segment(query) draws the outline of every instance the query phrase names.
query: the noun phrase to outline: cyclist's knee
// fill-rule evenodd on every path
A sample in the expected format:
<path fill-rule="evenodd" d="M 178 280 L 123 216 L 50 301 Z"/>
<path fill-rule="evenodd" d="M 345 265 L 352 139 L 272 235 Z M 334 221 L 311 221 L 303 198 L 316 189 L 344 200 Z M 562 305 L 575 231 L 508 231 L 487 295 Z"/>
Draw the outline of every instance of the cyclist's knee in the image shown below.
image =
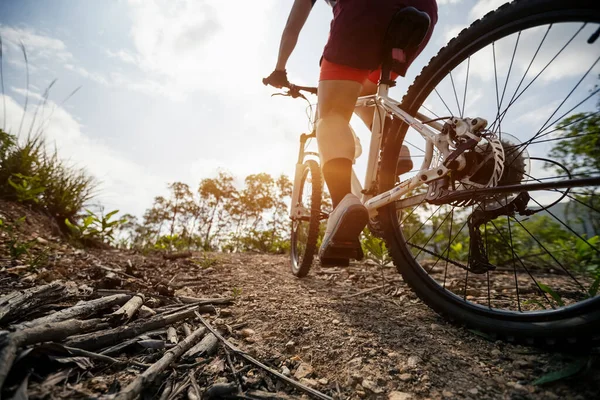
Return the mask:
<path fill-rule="evenodd" d="M 322 165 L 331 159 L 340 158 L 344 158 L 353 160 L 355 155 L 355 145 L 354 136 L 350 127 L 347 119 L 338 114 L 330 114 L 319 119 L 316 124 L 317 138 Z"/>

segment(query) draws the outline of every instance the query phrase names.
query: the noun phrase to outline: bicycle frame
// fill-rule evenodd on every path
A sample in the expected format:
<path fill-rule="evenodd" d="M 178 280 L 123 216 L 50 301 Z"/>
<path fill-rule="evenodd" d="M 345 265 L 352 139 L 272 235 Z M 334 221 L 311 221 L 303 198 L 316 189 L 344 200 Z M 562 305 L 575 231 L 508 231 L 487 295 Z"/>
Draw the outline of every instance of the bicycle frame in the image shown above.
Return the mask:
<path fill-rule="evenodd" d="M 363 186 L 353 170 L 352 175 L 352 192 L 362 200 L 371 215 L 376 215 L 377 209 L 396 201 L 420 185 L 425 184 L 444 177 L 449 171 L 444 165 L 429 169 L 433 156 L 434 145 L 439 143 L 438 135 L 426 126 L 397 106 L 398 102 L 388 97 L 389 85 L 379 84 L 377 94 L 361 97 L 357 100 L 356 107 L 374 107 L 374 120 L 371 135 L 366 173 Z M 377 167 L 384 129 L 385 118 L 389 113 L 401 119 L 420 133 L 426 141 L 426 150 L 424 159 L 419 172 L 414 177 L 402 182 L 392 189 L 373 197 L 372 193 L 376 183 Z M 302 134 L 299 156 L 296 165 L 292 198 L 297 198 L 299 188 L 303 172 L 302 166 L 306 155 L 319 156 L 315 152 L 304 152 L 307 137 L 316 137 L 315 131 L 310 135 Z M 311 210 L 306 210 L 296 204 L 292 204 L 290 216 L 294 218 L 308 217 Z"/>

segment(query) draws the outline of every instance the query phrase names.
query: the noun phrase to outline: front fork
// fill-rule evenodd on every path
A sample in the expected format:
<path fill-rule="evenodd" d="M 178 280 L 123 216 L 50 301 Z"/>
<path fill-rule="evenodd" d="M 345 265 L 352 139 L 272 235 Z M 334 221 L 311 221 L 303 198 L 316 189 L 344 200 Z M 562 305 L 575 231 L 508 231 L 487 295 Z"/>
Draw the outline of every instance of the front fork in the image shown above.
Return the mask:
<path fill-rule="evenodd" d="M 304 173 L 304 159 L 306 155 L 314 155 L 317 153 L 307 152 L 305 150 L 307 140 L 311 138 L 316 138 L 316 131 L 314 131 L 310 134 L 301 134 L 300 139 L 300 145 L 297 162 L 295 166 L 295 171 L 292 192 L 292 203 L 290 209 L 290 218 L 294 220 L 304 215 L 304 207 L 301 207 L 298 198 L 299 194 L 300 194 L 302 178 Z"/>

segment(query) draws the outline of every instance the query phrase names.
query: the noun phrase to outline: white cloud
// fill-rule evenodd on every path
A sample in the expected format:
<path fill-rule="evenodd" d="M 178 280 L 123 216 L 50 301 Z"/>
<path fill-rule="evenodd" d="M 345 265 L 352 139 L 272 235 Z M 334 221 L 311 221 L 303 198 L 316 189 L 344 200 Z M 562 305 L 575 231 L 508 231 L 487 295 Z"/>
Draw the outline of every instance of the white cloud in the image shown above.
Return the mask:
<path fill-rule="evenodd" d="M 85 127 L 77 121 L 73 115 L 59 105 L 49 101 L 48 108 L 53 109 L 52 116 L 45 127 L 43 134 L 50 148 L 57 147 L 59 156 L 69 164 L 78 167 L 82 167 L 100 182 L 97 196 L 92 200 L 99 201 L 110 209 L 120 207 L 122 211 L 141 215 L 146 207 L 150 205 L 152 197 L 164 188 L 157 186 L 157 182 L 166 182 L 165 177 L 151 176 L 144 167 L 129 160 L 124 154 L 110 148 L 105 144 L 98 140 L 93 139 L 85 133 Z M 11 96 L 6 96 L 7 116 L 6 125 L 10 133 L 16 134 L 24 110 Z M 28 131 L 36 108 L 29 108 L 25 116 L 23 133 Z M 41 121 L 39 113 L 33 131 L 37 131 Z M 2 127 L 4 121 L 0 121 Z"/>
<path fill-rule="evenodd" d="M 42 101 L 43 100 L 43 96 L 36 92 L 31 90 L 31 88 L 28 92 L 25 88 L 21 88 L 11 87 L 12 91 L 23 96 L 28 96 L 33 99 Z"/>
<path fill-rule="evenodd" d="M 109 83 L 105 77 L 101 74 L 93 72 L 90 72 L 84 68 L 80 66 L 73 65 L 68 63 L 69 64 L 64 64 L 64 68 L 72 71 L 86 78 L 96 82 L 104 85 L 108 85 Z"/>
<path fill-rule="evenodd" d="M 2 37 L 3 43 L 13 50 L 21 51 L 20 46 L 21 42 L 24 45 L 29 58 L 33 59 L 40 58 L 52 58 L 62 62 L 72 59 L 72 54 L 68 51 L 64 42 L 55 38 L 37 33 L 30 29 L 15 28 L 10 26 L 0 25 L 0 36 Z"/>
<path fill-rule="evenodd" d="M 112 51 L 110 49 L 106 50 L 107 55 L 112 58 L 117 58 L 126 63 L 131 64 L 136 64 L 137 60 L 135 56 L 130 52 L 122 49 L 117 51 Z"/>
<path fill-rule="evenodd" d="M 498 8 L 502 5 L 511 1 L 507 0 L 479 0 L 471 10 L 470 14 L 470 18 L 474 20 L 482 17 L 489 12 L 494 10 Z"/>
<path fill-rule="evenodd" d="M 440 5 L 451 5 L 458 4 L 462 2 L 462 0 L 437 0 L 437 4 Z"/>

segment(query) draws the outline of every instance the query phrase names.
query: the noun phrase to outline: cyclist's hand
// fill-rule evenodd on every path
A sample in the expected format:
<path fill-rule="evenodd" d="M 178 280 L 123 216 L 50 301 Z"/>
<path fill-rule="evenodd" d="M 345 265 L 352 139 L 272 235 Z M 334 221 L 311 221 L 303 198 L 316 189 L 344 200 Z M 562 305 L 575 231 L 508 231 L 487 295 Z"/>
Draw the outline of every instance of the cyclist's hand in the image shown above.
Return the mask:
<path fill-rule="evenodd" d="M 287 78 L 287 74 L 286 70 L 274 70 L 268 77 L 263 79 L 263 84 L 273 86 L 277 88 L 287 87 L 291 86 Z"/>

